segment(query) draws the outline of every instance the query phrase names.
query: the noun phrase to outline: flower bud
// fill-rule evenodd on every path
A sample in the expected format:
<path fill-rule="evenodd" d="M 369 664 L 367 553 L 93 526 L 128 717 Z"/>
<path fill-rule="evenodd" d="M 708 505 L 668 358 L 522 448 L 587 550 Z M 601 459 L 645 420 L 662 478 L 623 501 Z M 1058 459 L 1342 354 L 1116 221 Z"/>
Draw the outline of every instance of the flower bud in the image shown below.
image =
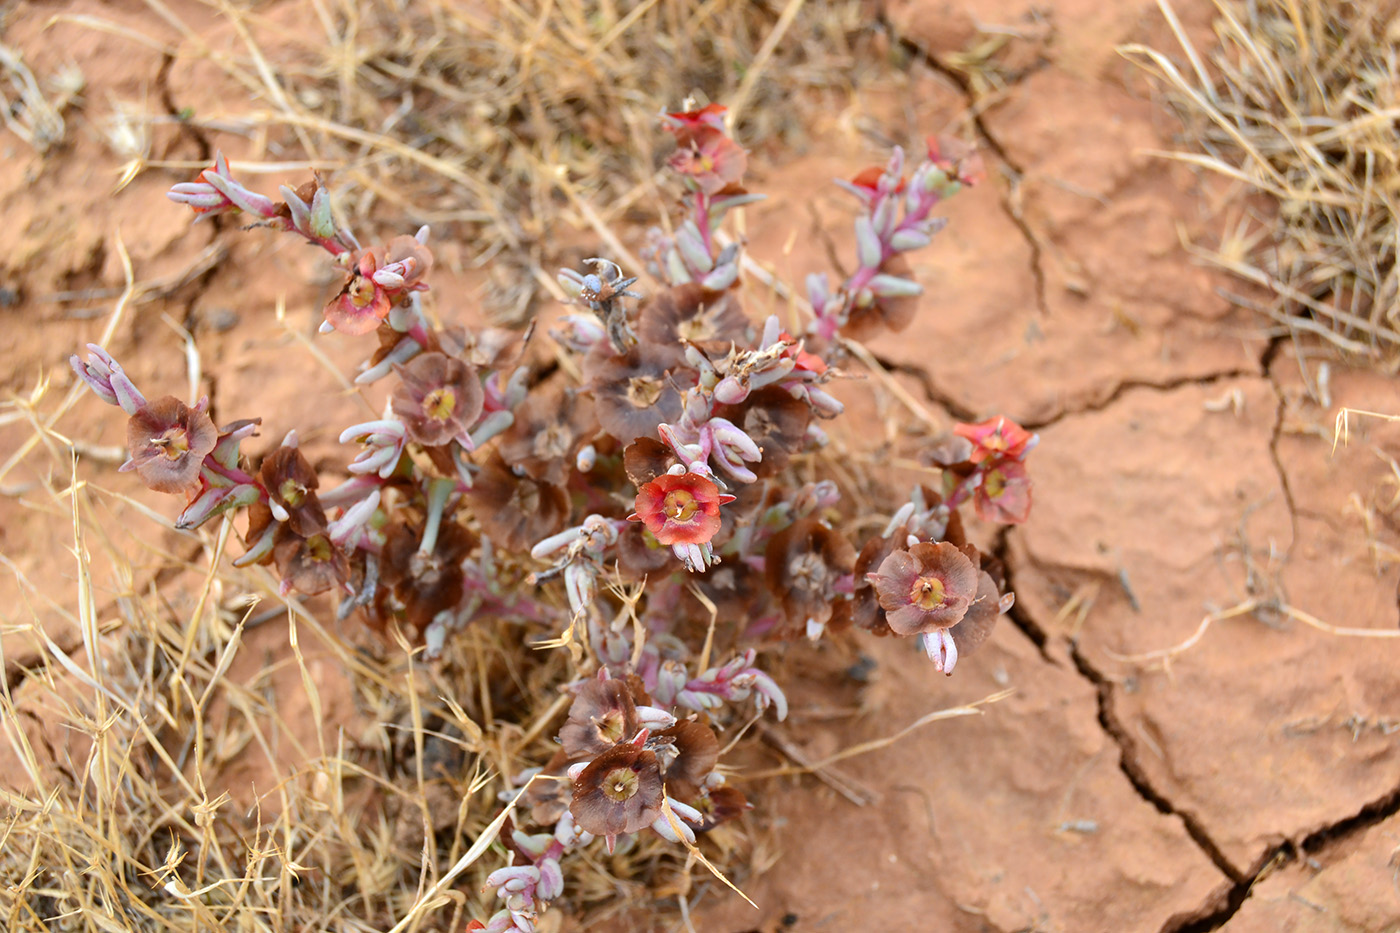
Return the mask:
<path fill-rule="evenodd" d="M 858 260 L 862 268 L 877 269 L 881 264 L 883 248 L 875 228 L 873 220 L 869 215 L 862 215 L 856 219 L 854 226 L 856 239 Z"/>
<path fill-rule="evenodd" d="M 718 265 L 701 279 L 701 285 L 705 288 L 712 291 L 722 291 L 730 287 L 737 281 L 739 270 L 739 264 L 736 260 Z"/>
<path fill-rule="evenodd" d="M 118 405 L 130 416 L 147 406 L 147 401 L 127 376 L 120 365 L 97 344 L 88 344 L 89 358 L 85 364 L 76 354 L 70 358 L 70 364 L 78 376 L 100 397 L 109 404 Z"/>
<path fill-rule="evenodd" d="M 747 193 L 728 196 L 715 199 L 710 205 L 710 215 L 717 222 L 724 212 L 730 209 L 758 202 L 766 199 L 768 195 L 759 193 Z"/>
<path fill-rule="evenodd" d="M 297 231 L 310 234 L 311 209 L 301 197 L 290 187 L 284 185 L 279 187 L 279 192 L 282 196 L 290 212 L 292 225 Z"/>
<path fill-rule="evenodd" d="M 676 248 L 668 249 L 665 256 L 665 267 L 668 280 L 674 285 L 684 284 L 693 281 L 679 252 Z"/>
<path fill-rule="evenodd" d="M 722 404 L 731 405 L 741 404 L 749 396 L 749 389 L 739 380 L 732 376 L 726 376 L 714 387 L 714 399 Z"/>
<path fill-rule="evenodd" d="M 577 470 L 582 473 L 588 473 L 593 469 L 596 464 L 597 458 L 597 452 L 596 447 L 592 444 L 586 444 L 580 449 L 576 455 L 575 465 Z"/>
<path fill-rule="evenodd" d="M 871 293 L 879 297 L 909 297 L 921 295 L 923 291 L 922 285 L 911 280 L 887 274 L 878 274 L 870 280 L 868 287 Z"/>
<path fill-rule="evenodd" d="M 223 488 L 210 486 L 202 491 L 186 508 L 175 521 L 175 528 L 182 530 L 197 527 L 210 519 L 231 509 L 247 507 L 260 499 L 263 493 L 258 486 L 250 484 L 241 484 L 236 486 Z"/>
<path fill-rule="evenodd" d="M 714 262 L 705 246 L 701 235 L 693 220 L 687 220 L 676 232 L 675 243 L 690 269 L 703 273 L 710 271 L 714 266 Z"/>
<path fill-rule="evenodd" d="M 890 244 L 893 249 L 900 251 L 906 251 L 918 249 L 928 246 L 931 242 L 931 236 L 919 230 L 911 228 L 906 228 L 895 231 L 890 238 Z"/>
<path fill-rule="evenodd" d="M 334 239 L 338 233 L 331 209 L 329 193 L 326 189 L 318 187 L 313 197 L 311 207 L 308 227 L 311 234 L 322 239 Z"/>
<path fill-rule="evenodd" d="M 573 269 L 561 269 L 557 275 L 557 280 L 563 291 L 572 299 L 576 300 L 581 296 L 584 285 L 584 275 Z"/>

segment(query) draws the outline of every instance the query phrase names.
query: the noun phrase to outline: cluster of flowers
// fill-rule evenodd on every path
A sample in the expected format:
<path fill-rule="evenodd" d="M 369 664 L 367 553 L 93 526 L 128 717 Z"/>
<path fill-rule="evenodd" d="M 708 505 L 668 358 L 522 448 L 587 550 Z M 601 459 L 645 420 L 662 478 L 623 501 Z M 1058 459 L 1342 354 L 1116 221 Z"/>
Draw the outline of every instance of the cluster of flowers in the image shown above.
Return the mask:
<path fill-rule="evenodd" d="M 968 501 L 984 520 L 1023 522 L 1031 504 L 1025 460 L 1037 439 L 1003 417 L 959 427 L 924 454 L 943 473 L 941 489 L 916 488 L 879 536 L 852 541 L 838 486 L 832 480 L 800 481 L 794 465 L 828 442 L 820 422 L 841 415 L 844 406 L 828 391 L 853 335 L 908 325 L 920 290 L 902 253 L 927 244 L 940 225 L 931 210 L 980 172 L 975 155 L 934 144 L 906 180 L 904 153 L 841 184 L 859 200 L 856 271 L 837 287 L 822 275 L 807 282 L 815 314 L 797 337 L 771 319 L 756 325 L 743 310 L 739 249 L 719 246 L 714 234 L 726 211 L 759 198 L 742 187 L 747 155 L 724 131 L 722 107 L 662 116 L 678 147 L 669 162 L 684 184 L 687 217 L 669 237 L 653 230 L 648 256 L 663 287 L 643 297 L 615 263 L 599 258 L 558 278 L 585 312 L 564 315 L 550 335 L 580 359 L 556 372 L 531 363 L 532 334 L 433 326 L 421 307 L 433 261 L 425 230 L 365 249 L 336 221 L 319 180 L 272 201 L 235 182 L 224 159 L 169 194 L 204 218 L 232 212 L 324 248 L 347 273 L 345 287 L 325 306 L 322 330 L 379 337 L 356 382 L 397 377 L 381 418 L 345 428 L 340 442 L 359 444 L 343 482 L 327 491 L 291 434 L 252 467 L 239 449 L 257 430 L 257 419 L 215 428 L 202 401 L 192 408 L 169 396 L 148 403 L 114 359 L 96 345 L 73 368 L 98 395 L 128 413 L 128 464 L 153 489 L 188 497 L 177 524 L 188 529 L 237 509 L 246 513 L 245 551 L 235 564 L 275 564 L 285 592 L 340 593 L 339 616 L 356 615 L 377 631 L 396 629 L 434 658 L 454 631 L 476 619 L 549 627 L 574 654 L 580 673 L 555 759 L 525 776 L 531 833 L 513 826 L 505 833 L 514 863 L 490 877 L 505 907 L 477 929 L 530 932 L 540 907 L 563 893 L 562 855 L 601 835 L 610 851 L 619 838 L 649 830 L 680 844 L 745 811 L 748 802 L 715 771 L 726 705 L 750 699 L 784 717 L 784 693 L 756 664 L 758 645 L 858 627 L 878 635 L 921 636 L 936 669 L 951 674 L 958 659 L 981 643 L 1012 602 L 1000 565 L 965 539 L 959 508 Z"/>

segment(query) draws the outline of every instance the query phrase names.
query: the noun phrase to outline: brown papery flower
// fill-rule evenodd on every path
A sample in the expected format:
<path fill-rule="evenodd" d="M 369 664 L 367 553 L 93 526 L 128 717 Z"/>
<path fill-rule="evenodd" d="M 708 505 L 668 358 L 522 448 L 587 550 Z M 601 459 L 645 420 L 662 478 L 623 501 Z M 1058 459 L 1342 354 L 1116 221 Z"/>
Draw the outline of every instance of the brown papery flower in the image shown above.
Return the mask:
<path fill-rule="evenodd" d="M 596 401 L 597 416 L 602 428 L 625 445 L 642 436 L 655 436 L 660 423 L 673 423 L 680 417 L 682 406 L 681 393 L 673 382 L 670 370 L 678 364 L 679 357 L 674 349 L 651 343 L 640 343 L 619 356 L 596 350 L 584 358 L 583 369 L 585 383 Z"/>
<path fill-rule="evenodd" d="M 393 394 L 392 403 L 393 412 L 404 422 L 411 440 L 428 447 L 444 445 L 464 435 L 481 414 L 484 402 L 484 392 L 474 367 L 460 360 L 438 352 L 428 352 L 416 357 L 406 365 L 395 367 L 402 381 Z"/>
<path fill-rule="evenodd" d="M 683 720 L 670 728 L 657 732 L 655 736 L 670 739 L 676 755 L 665 768 L 665 777 L 668 788 L 675 790 L 683 788 L 680 792 L 685 796 L 697 789 L 718 763 L 719 743 L 714 731 L 708 725 L 692 720 Z"/>
<path fill-rule="evenodd" d="M 217 445 L 218 431 L 201 404 L 192 409 L 172 396 L 164 396 L 149 403 L 129 418 L 127 435 L 130 459 L 122 468 L 135 470 L 148 487 L 155 491 L 169 493 L 190 491 L 199 484 L 200 471 L 206 457 Z"/>
<path fill-rule="evenodd" d="M 305 539 L 288 529 L 278 531 L 278 539 L 273 550 L 273 558 L 284 585 L 310 597 L 325 592 L 343 583 L 348 578 L 349 566 L 347 558 L 331 541 L 325 533 L 319 533 Z"/>
<path fill-rule="evenodd" d="M 599 430 L 592 399 L 578 392 L 564 391 L 559 393 L 539 392 L 529 395 L 523 403 L 514 410 L 515 421 L 501 439 L 499 449 L 506 462 L 522 470 L 533 479 L 564 486 L 574 469 L 576 454 Z"/>
<path fill-rule="evenodd" d="M 570 501 L 566 490 L 559 486 L 514 474 L 497 452 L 493 453 L 475 477 L 472 488 L 464 493 L 484 531 L 497 546 L 510 550 L 527 550 L 541 540 L 562 529 L 570 511 Z"/>
<path fill-rule="evenodd" d="M 316 493 L 319 483 L 318 476 L 301 451 L 295 448 L 283 446 L 275 450 L 264 459 L 258 478 L 273 501 L 288 513 L 287 523 L 293 532 L 307 538 L 325 531 L 327 527 L 326 515 Z"/>
<path fill-rule="evenodd" d="M 740 426 L 762 450 L 762 460 L 751 467 L 759 477 L 775 475 L 787 467 L 791 456 L 803 448 L 812 413 L 811 407 L 778 386 L 770 386 L 751 392 L 740 406 L 720 406 L 716 413 Z"/>
<path fill-rule="evenodd" d="M 638 731 L 636 704 L 625 681 L 613 679 L 605 680 L 592 679 L 577 688 L 567 721 L 559 733 L 559 739 L 566 754 L 571 760 L 599 755 Z"/>
<path fill-rule="evenodd" d="M 461 602 L 464 592 L 463 561 L 469 554 L 474 542 L 472 535 L 457 522 L 444 514 L 432 552 L 419 554 L 424 529 L 423 520 L 401 521 L 389 527 L 381 559 L 381 582 L 377 602 L 381 613 L 401 613 L 411 638 L 420 638 L 438 613 L 456 608 Z"/>
<path fill-rule="evenodd" d="M 877 572 L 869 576 L 875 586 L 880 606 L 886 610 L 889 625 L 896 634 L 906 635 L 948 628 L 956 624 L 965 616 L 978 590 L 978 573 L 970 559 L 951 543 L 920 542 L 907 550 L 896 550 L 882 562 Z"/>
<path fill-rule="evenodd" d="M 639 308 L 638 334 L 641 340 L 664 346 L 673 346 L 683 343 L 693 344 L 708 352 L 725 354 L 733 343 L 747 341 L 751 324 L 731 291 L 714 292 L 693 281 L 656 293 Z"/>
<path fill-rule="evenodd" d="M 769 589 L 782 605 L 788 624 L 781 634 L 789 638 L 803 629 L 820 631 L 832 617 L 837 582 L 842 576 L 852 573 L 856 555 L 854 548 L 845 537 L 814 518 L 804 518 L 772 536 L 765 551 L 765 571 Z"/>
<path fill-rule="evenodd" d="M 631 743 L 622 743 L 601 754 L 582 771 L 576 780 L 570 810 L 579 829 L 597 836 L 608 836 L 636 832 L 649 826 L 661 813 L 663 782 L 656 754 Z"/>

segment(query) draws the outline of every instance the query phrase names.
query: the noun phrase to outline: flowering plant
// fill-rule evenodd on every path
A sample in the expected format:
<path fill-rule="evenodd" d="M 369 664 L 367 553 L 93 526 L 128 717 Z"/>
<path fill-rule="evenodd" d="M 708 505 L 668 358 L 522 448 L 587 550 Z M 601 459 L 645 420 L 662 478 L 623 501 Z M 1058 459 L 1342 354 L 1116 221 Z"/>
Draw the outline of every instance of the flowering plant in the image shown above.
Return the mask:
<path fill-rule="evenodd" d="M 806 282 L 812 313 L 799 335 L 745 314 L 741 248 L 716 235 L 728 212 L 761 197 L 742 187 L 748 155 L 725 131 L 722 106 L 661 116 L 677 147 L 669 162 L 684 188 L 685 218 L 669 236 L 653 230 L 648 254 L 654 289 L 602 257 L 558 276 L 576 305 L 549 333 L 577 363 L 548 377 L 530 361 L 532 334 L 435 326 L 422 307 L 433 265 L 427 228 L 366 248 L 336 220 L 320 179 L 272 199 L 244 188 L 221 156 L 193 182 L 174 186 L 169 196 L 204 217 L 238 213 L 259 226 L 299 235 L 330 254 L 347 279 L 325 308 L 321 331 L 379 338 L 355 379 L 360 386 L 394 378 L 381 418 L 344 428 L 339 440 L 357 445 L 340 482 L 326 489 L 291 433 L 253 465 L 240 447 L 257 433 L 257 418 L 215 427 L 203 399 L 192 407 L 170 396 L 148 402 L 113 358 L 96 345 L 73 368 L 99 397 L 127 412 L 131 468 L 154 490 L 186 495 L 178 528 L 243 512 L 245 549 L 235 565 L 273 564 L 285 593 L 338 593 L 339 615 L 400 636 L 432 660 L 464 626 L 515 623 L 546 631 L 574 662 L 568 710 L 554 756 L 522 776 L 521 814 L 501 834 L 513 862 L 488 878 L 503 908 L 474 929 L 532 931 L 539 911 L 564 891 L 563 857 L 601 836 L 609 852 L 624 838 L 650 831 L 679 846 L 746 811 L 747 800 L 717 769 L 720 731 L 739 702 L 786 716 L 784 691 L 759 664 L 759 650 L 791 638 L 820 639 L 853 627 L 879 635 L 921 638 L 935 669 L 949 675 L 1013 604 L 1000 564 L 968 542 L 959 513 L 965 503 L 990 522 L 1024 522 L 1032 500 L 1024 461 L 1038 439 L 1003 417 L 958 427 L 925 452 L 942 473 L 940 489 L 916 488 L 877 535 L 852 537 L 853 510 L 813 453 L 829 442 L 821 423 L 844 413 L 835 386 L 850 338 L 910 323 L 922 291 L 904 254 L 929 244 L 943 222 L 932 210 L 981 173 L 975 154 L 933 143 L 906 179 L 904 152 L 839 184 L 858 200 L 856 269 L 839 284 L 820 274 Z"/>

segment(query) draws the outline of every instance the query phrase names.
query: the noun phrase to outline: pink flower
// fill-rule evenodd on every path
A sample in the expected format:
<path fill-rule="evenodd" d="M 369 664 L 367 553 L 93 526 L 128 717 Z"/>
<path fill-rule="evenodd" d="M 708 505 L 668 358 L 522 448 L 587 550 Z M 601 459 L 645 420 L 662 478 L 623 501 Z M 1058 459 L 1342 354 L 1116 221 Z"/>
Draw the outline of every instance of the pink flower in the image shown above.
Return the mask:
<path fill-rule="evenodd" d="M 425 446 L 442 446 L 456 439 L 470 448 L 469 430 L 481 414 L 484 402 L 484 391 L 474 367 L 459 359 L 435 351 L 419 355 L 405 366 L 395 366 L 402 380 L 392 396 L 393 413 L 404 423 L 410 439 Z"/>
<path fill-rule="evenodd" d="M 386 289 L 374 282 L 372 276 L 378 268 L 378 261 L 374 250 L 366 250 L 360 256 L 349 280 L 338 295 L 324 307 L 324 319 L 336 330 L 351 336 L 359 336 L 373 332 L 392 310 L 393 303 Z"/>
<path fill-rule="evenodd" d="M 427 288 L 421 281 L 433 265 L 432 255 L 428 247 L 411 236 L 397 236 L 386 245 L 361 252 L 349 280 L 338 295 L 325 306 L 324 315 L 327 322 L 336 330 L 352 336 L 364 335 L 376 329 L 397 302 L 409 292 Z"/>
<path fill-rule="evenodd" d="M 666 473 L 641 486 L 635 500 L 635 512 L 628 520 L 641 520 L 662 545 L 700 545 L 709 541 L 721 527 L 719 508 L 724 502 L 733 501 L 734 497 L 721 494 L 713 481 L 696 473 Z"/>
<path fill-rule="evenodd" d="M 667 162 L 672 169 L 689 178 L 707 195 L 712 195 L 741 180 L 746 170 L 747 152 L 722 132 L 707 128 L 701 128 L 679 147 Z"/>
<path fill-rule="evenodd" d="M 984 520 L 1008 524 L 1021 523 L 1027 519 L 1032 503 L 1031 484 L 1025 464 L 1016 460 L 1001 460 L 986 468 L 980 483 L 974 492 L 974 506 L 978 516 Z"/>

